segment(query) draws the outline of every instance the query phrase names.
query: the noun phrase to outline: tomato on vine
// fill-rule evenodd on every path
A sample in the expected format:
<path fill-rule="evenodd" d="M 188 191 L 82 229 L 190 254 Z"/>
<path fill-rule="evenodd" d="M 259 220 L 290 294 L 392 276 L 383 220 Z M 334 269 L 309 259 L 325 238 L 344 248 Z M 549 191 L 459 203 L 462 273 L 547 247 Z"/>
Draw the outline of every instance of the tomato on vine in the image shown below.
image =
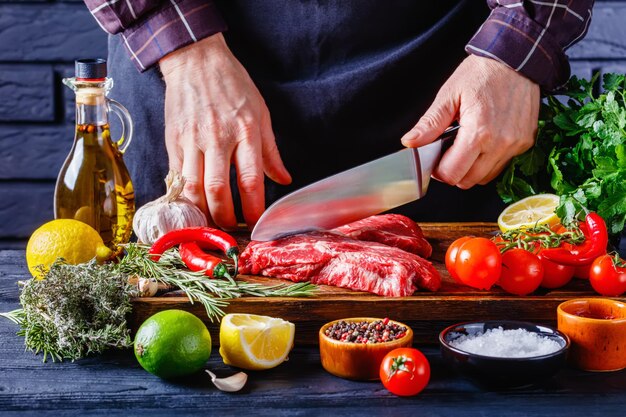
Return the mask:
<path fill-rule="evenodd" d="M 544 277 L 544 270 L 541 260 L 534 254 L 526 250 L 518 248 L 514 248 L 507 251 L 502 254 L 502 270 L 498 285 L 509 293 L 517 295 L 526 295 L 535 291 L 540 285 Z"/>
<path fill-rule="evenodd" d="M 592 263 L 589 264 L 576 267 L 575 266 L 574 277 L 581 279 L 585 279 L 588 280 Z"/>
<path fill-rule="evenodd" d="M 590 282 L 595 291 L 604 296 L 619 296 L 626 291 L 626 267 L 624 267 L 623 262 L 619 257 L 613 258 L 613 256 L 607 254 L 599 257 L 594 260 L 590 268 L 589 277 Z"/>
<path fill-rule="evenodd" d="M 381 363 L 379 375 L 382 383 L 392 393 L 399 396 L 412 396 L 417 394 L 423 390 L 429 382 L 430 376 L 430 366 L 428 360 L 419 350 L 412 348 L 397 348 L 388 353 L 383 359 Z"/>
<path fill-rule="evenodd" d="M 465 236 L 455 240 L 448 248 L 446 252 L 445 259 L 445 264 L 446 268 L 453 279 L 458 283 L 462 283 L 456 271 L 456 257 L 460 246 L 467 241 L 473 238 L 472 236 Z"/>
<path fill-rule="evenodd" d="M 562 287 L 571 281 L 574 275 L 575 267 L 566 265 L 562 265 L 549 260 L 544 257 L 541 249 L 536 256 L 541 260 L 544 271 L 544 276 L 541 283 L 541 287 L 550 289 L 554 289 Z"/>
<path fill-rule="evenodd" d="M 488 290 L 497 282 L 500 276 L 502 267 L 502 261 L 500 251 L 494 242 L 486 238 L 476 237 L 468 240 L 462 243 L 458 250 L 455 263 L 455 269 L 460 281 L 464 284 L 475 288 Z"/>

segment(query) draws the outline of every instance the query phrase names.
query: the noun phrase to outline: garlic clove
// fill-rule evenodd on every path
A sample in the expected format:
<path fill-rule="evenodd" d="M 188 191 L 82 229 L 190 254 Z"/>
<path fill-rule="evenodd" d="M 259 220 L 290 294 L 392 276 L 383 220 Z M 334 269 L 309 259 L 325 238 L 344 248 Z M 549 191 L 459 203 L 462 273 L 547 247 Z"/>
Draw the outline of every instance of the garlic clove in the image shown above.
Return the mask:
<path fill-rule="evenodd" d="M 157 292 L 159 287 L 158 282 L 154 279 L 143 278 L 139 278 L 137 286 L 141 297 L 153 297 Z"/>
<path fill-rule="evenodd" d="M 240 372 L 225 378 L 217 378 L 216 375 L 209 370 L 205 370 L 210 376 L 213 383 L 219 390 L 226 392 L 235 392 L 240 390 L 245 386 L 248 377 L 246 373 Z"/>

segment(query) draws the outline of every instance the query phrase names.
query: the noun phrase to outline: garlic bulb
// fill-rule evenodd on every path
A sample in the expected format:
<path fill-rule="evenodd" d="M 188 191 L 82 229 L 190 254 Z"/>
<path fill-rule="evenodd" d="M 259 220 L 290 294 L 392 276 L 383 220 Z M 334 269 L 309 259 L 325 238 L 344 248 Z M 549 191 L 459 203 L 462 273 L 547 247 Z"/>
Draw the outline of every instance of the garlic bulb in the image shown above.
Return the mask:
<path fill-rule="evenodd" d="M 181 195 L 184 188 L 185 180 L 177 171 L 170 171 L 165 180 L 167 188 L 166 194 L 158 199 L 148 203 L 137 210 L 133 220 L 133 229 L 139 240 L 144 243 L 151 244 L 164 234 L 170 231 L 187 227 L 203 226 L 207 226 L 207 220 L 203 212 L 188 199 Z"/>

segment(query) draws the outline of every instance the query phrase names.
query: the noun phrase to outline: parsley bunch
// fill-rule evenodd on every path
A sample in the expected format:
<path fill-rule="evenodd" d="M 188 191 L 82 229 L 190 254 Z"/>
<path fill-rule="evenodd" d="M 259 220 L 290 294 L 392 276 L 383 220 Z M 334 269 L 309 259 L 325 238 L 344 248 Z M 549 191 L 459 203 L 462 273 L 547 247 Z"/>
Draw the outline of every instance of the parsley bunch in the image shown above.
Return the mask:
<path fill-rule="evenodd" d="M 626 218 L 626 76 L 619 74 L 604 74 L 601 94 L 594 94 L 593 89 L 597 76 L 589 80 L 572 77 L 561 94 L 567 99 L 566 104 L 551 95 L 541 106 L 536 144 L 525 153 L 514 158 L 497 185 L 498 193 L 505 202 L 509 203 L 530 195 L 545 192 L 552 192 L 561 196 L 557 213 L 564 223 L 570 223 L 586 209 L 596 212 L 604 218 L 611 233 L 616 234 L 623 230 Z"/>

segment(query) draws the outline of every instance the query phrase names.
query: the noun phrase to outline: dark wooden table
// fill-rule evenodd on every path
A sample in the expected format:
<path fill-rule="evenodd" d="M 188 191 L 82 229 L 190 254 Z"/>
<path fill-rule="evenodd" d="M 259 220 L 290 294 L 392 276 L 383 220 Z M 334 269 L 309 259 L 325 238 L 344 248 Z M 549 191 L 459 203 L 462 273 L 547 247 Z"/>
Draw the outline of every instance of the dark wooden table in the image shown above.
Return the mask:
<path fill-rule="evenodd" d="M 275 416 L 298 415 L 421 416 L 584 416 L 626 416 L 626 371 L 607 373 L 589 373 L 567 368 L 551 379 L 537 385 L 518 389 L 500 390 L 484 387 L 448 369 L 442 362 L 436 346 L 418 346 L 428 356 L 432 369 L 431 383 L 420 395 L 410 398 L 398 398 L 388 392 L 377 382 L 354 382 L 337 378 L 325 372 L 320 364 L 317 350 L 312 347 L 296 347 L 290 356 L 290 360 L 273 370 L 251 373 L 247 387 L 238 394 L 226 394 L 215 389 L 206 375 L 198 374 L 178 382 L 163 381 L 140 368 L 131 351 L 119 351 L 74 362 L 42 363 L 42 357 L 24 351 L 23 340 L 15 335 L 18 326 L 0 318 L 0 417 L 28 414 L 40 416 L 131 415 L 169 416 L 198 415 L 268 415 Z M 17 281 L 28 278 L 23 251 L 0 251 L 0 311 L 8 311 L 18 307 Z M 222 375 L 232 373 L 215 351 L 206 367 Z"/>

